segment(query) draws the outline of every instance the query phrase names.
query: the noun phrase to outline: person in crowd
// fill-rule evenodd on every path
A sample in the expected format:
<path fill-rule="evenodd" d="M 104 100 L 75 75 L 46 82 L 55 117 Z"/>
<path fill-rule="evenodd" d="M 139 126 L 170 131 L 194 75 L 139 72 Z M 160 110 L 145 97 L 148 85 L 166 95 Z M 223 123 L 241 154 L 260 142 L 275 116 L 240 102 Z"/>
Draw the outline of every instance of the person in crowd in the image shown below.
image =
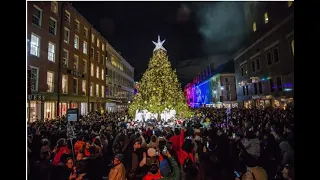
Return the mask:
<path fill-rule="evenodd" d="M 84 140 L 84 136 L 80 137 L 79 137 L 76 142 L 75 141 L 74 148 L 75 154 L 77 154 L 81 151 L 85 144 L 86 144 Z"/>
<path fill-rule="evenodd" d="M 70 154 L 71 152 L 69 148 L 67 147 L 67 143 L 65 138 L 62 138 L 58 140 L 57 145 L 53 151 L 55 153 L 56 153 L 53 160 L 53 165 L 58 165 L 60 162 L 61 156 L 64 154 Z"/>
<path fill-rule="evenodd" d="M 124 165 L 123 166 L 124 156 L 122 154 L 118 154 L 114 157 L 113 161 L 113 165 L 109 173 L 108 179 L 111 180 L 125 180 L 126 178 L 126 171 Z"/>
<path fill-rule="evenodd" d="M 258 165 L 258 161 L 255 156 L 252 155 L 248 153 L 245 153 L 244 157 L 244 161 L 246 166 L 246 171 L 242 176 L 241 180 L 268 180 L 268 176 L 266 172 L 263 168 Z M 238 177 L 234 178 L 237 180 L 240 180 L 240 178 Z"/>
<path fill-rule="evenodd" d="M 153 135 L 151 137 L 151 142 L 146 146 L 149 148 L 157 148 L 158 147 L 157 140 L 158 142 L 157 136 Z"/>
<path fill-rule="evenodd" d="M 139 163 L 142 161 L 143 157 L 143 149 L 141 147 L 142 142 L 141 139 L 136 139 L 133 146 L 133 151 L 132 155 L 131 166 L 129 170 L 128 171 L 128 179 L 133 180 L 135 180 L 142 179 L 142 178 L 146 172 L 142 172 L 142 167 L 139 166 Z"/>

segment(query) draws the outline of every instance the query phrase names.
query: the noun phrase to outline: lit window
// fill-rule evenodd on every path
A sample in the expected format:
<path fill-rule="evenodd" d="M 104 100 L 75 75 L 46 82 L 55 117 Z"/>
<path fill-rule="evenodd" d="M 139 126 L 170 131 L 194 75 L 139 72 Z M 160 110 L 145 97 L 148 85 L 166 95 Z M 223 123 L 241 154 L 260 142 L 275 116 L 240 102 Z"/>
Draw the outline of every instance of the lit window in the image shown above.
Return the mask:
<path fill-rule="evenodd" d="M 87 38 L 88 38 L 88 30 L 85 26 L 84 28 L 84 37 Z"/>
<path fill-rule="evenodd" d="M 35 56 L 40 57 L 40 37 L 34 34 L 31 34 L 31 40 L 30 47 L 31 45 L 30 54 Z"/>
<path fill-rule="evenodd" d="M 79 36 L 75 35 L 74 40 L 74 48 L 79 49 Z"/>
<path fill-rule="evenodd" d="M 84 58 L 83 60 L 83 73 L 86 74 L 87 74 L 87 62 Z"/>
<path fill-rule="evenodd" d="M 51 3 L 51 11 L 55 13 L 59 12 L 58 11 L 58 2 L 54 1 L 52 2 Z"/>
<path fill-rule="evenodd" d="M 96 96 L 99 97 L 99 84 L 96 84 Z"/>
<path fill-rule="evenodd" d="M 49 71 L 47 73 L 47 85 L 48 89 L 47 87 L 47 92 L 53 92 L 54 90 L 54 73 Z"/>
<path fill-rule="evenodd" d="M 63 50 L 63 65 L 64 67 L 68 67 L 68 61 L 69 55 L 69 51 L 68 51 L 64 49 Z"/>
<path fill-rule="evenodd" d="M 75 28 L 79 33 L 80 29 L 80 22 L 77 20 L 75 20 Z"/>
<path fill-rule="evenodd" d="M 56 35 L 56 32 L 57 22 L 54 18 L 50 17 L 49 22 L 49 33 L 53 35 Z"/>
<path fill-rule="evenodd" d="M 78 93 L 78 79 L 77 78 L 73 78 L 73 94 L 77 95 Z"/>
<path fill-rule="evenodd" d="M 102 51 L 105 51 L 105 46 L 102 42 Z"/>
<path fill-rule="evenodd" d="M 94 65 L 95 64 L 91 63 L 91 76 L 94 76 Z"/>
<path fill-rule="evenodd" d="M 74 62 L 73 69 L 76 71 L 78 71 L 79 57 L 76 55 L 74 55 Z"/>
<path fill-rule="evenodd" d="M 291 43 L 291 50 L 293 57 L 294 55 L 294 40 L 292 40 Z"/>
<path fill-rule="evenodd" d="M 65 10 L 64 19 L 67 23 L 70 23 L 70 13 L 69 12 Z"/>
<path fill-rule="evenodd" d="M 101 69 L 101 79 L 104 80 L 104 69 Z"/>
<path fill-rule="evenodd" d="M 93 44 L 95 40 L 95 35 L 93 34 L 91 34 L 91 39 Z"/>
<path fill-rule="evenodd" d="M 82 95 L 85 96 L 86 94 L 86 80 L 82 80 Z"/>
<path fill-rule="evenodd" d="M 90 85 L 90 96 L 93 96 L 93 90 L 94 84 L 92 82 Z"/>
<path fill-rule="evenodd" d="M 105 92 L 103 84 L 101 87 L 101 94 L 104 99 L 105 96 Z"/>
<path fill-rule="evenodd" d="M 48 47 L 48 60 L 52 62 L 55 62 L 55 45 L 53 43 L 49 42 Z"/>
<path fill-rule="evenodd" d="M 101 40 L 97 39 L 97 47 L 100 47 L 100 41 Z"/>
<path fill-rule="evenodd" d="M 38 7 L 34 5 L 33 13 L 32 22 L 33 24 L 38 26 L 41 27 L 42 15 L 42 10 Z"/>
<path fill-rule="evenodd" d="M 288 1 L 287 4 L 288 7 L 291 7 L 293 3 L 293 1 Z"/>
<path fill-rule="evenodd" d="M 87 42 L 85 41 L 83 41 L 83 53 L 86 54 L 87 54 Z"/>
<path fill-rule="evenodd" d="M 69 43 L 70 31 L 69 29 L 65 27 L 64 30 L 64 42 Z"/>
<path fill-rule="evenodd" d="M 264 21 L 266 25 L 268 22 L 268 13 L 266 13 L 268 12 L 264 13 Z"/>
<path fill-rule="evenodd" d="M 68 76 L 66 75 L 62 75 L 62 92 L 63 94 L 67 94 L 68 90 Z"/>
<path fill-rule="evenodd" d="M 39 72 L 39 68 L 33 67 L 31 67 L 30 83 L 30 86 L 31 92 L 37 92 L 38 90 L 38 86 Z"/>
<path fill-rule="evenodd" d="M 99 78 L 99 67 L 97 65 L 96 70 L 96 78 L 100 79 Z"/>
<path fill-rule="evenodd" d="M 257 31 L 256 22 L 253 22 L 253 30 L 255 33 L 256 29 Z"/>

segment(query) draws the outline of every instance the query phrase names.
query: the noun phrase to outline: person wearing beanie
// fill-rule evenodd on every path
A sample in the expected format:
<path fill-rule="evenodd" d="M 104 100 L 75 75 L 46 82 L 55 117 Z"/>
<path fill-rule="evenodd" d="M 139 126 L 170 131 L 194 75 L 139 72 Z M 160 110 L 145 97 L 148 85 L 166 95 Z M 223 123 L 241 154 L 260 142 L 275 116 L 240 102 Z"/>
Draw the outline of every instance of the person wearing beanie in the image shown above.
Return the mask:
<path fill-rule="evenodd" d="M 108 179 L 111 180 L 124 180 L 126 179 L 125 175 L 126 173 L 124 172 L 126 172 L 125 168 L 123 164 L 124 160 L 124 156 L 121 154 L 117 154 L 114 158 L 113 162 L 113 166 L 110 171 L 109 174 Z"/>

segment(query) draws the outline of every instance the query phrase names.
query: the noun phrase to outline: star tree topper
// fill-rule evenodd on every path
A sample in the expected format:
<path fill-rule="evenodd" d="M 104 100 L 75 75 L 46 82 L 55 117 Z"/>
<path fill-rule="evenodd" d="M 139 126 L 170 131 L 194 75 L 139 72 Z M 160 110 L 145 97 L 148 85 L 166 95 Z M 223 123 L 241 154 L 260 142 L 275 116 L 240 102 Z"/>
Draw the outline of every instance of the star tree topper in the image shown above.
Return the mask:
<path fill-rule="evenodd" d="M 152 41 L 155 46 L 156 46 L 153 51 L 155 51 L 159 49 L 161 49 L 165 51 L 167 50 L 163 47 L 163 42 L 164 44 L 165 40 L 161 41 L 160 38 L 159 34 L 158 36 L 158 41 L 156 42 Z"/>

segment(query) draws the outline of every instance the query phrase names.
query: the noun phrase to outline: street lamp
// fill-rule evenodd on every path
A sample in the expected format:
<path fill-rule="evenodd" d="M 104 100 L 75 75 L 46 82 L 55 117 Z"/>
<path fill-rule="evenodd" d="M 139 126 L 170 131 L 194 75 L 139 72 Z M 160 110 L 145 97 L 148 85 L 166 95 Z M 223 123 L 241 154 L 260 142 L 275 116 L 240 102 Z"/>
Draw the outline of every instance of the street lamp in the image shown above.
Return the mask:
<path fill-rule="evenodd" d="M 213 93 L 216 94 L 217 92 L 218 91 L 214 90 Z"/>
<path fill-rule="evenodd" d="M 225 87 L 221 86 L 221 90 L 224 90 L 224 88 Z"/>

